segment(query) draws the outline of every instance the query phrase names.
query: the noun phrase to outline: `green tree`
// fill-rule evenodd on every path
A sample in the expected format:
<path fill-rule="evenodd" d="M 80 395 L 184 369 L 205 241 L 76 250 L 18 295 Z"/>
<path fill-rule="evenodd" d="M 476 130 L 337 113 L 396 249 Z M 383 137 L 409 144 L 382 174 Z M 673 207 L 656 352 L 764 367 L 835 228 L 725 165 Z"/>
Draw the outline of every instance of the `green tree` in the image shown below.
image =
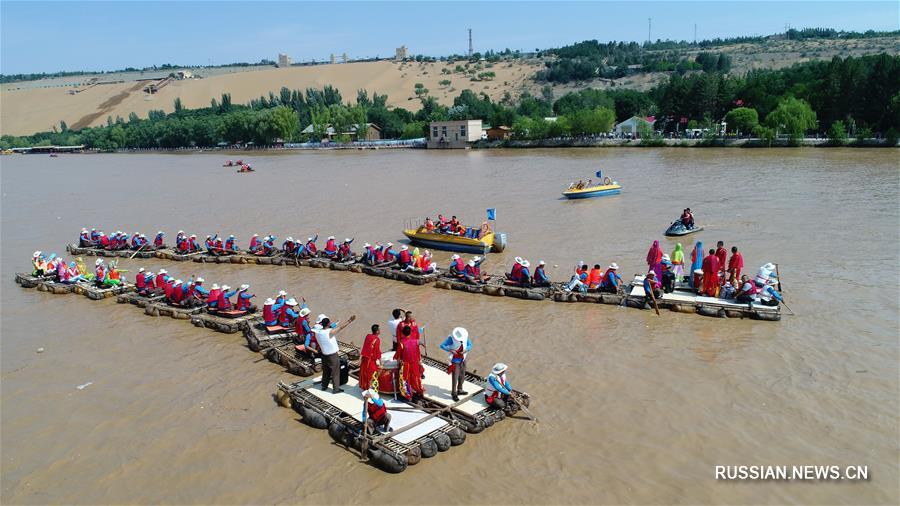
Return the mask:
<path fill-rule="evenodd" d="M 757 110 L 746 107 L 738 107 L 728 112 L 725 117 L 726 126 L 729 132 L 735 132 L 747 134 L 752 133 L 754 128 L 759 124 Z"/>
<path fill-rule="evenodd" d="M 815 128 L 817 124 L 815 113 L 806 101 L 792 97 L 789 97 L 779 102 L 778 106 L 766 119 L 767 124 L 772 127 L 787 134 L 791 142 L 795 143 L 802 138 L 806 131 Z"/>
<path fill-rule="evenodd" d="M 174 101 L 174 112 L 177 114 L 182 112 L 184 108 L 181 100 L 180 97 L 176 97 Z"/>
<path fill-rule="evenodd" d="M 842 121 L 839 120 L 832 123 L 827 133 L 828 137 L 830 143 L 837 146 L 842 145 L 847 141 L 848 137 L 844 124 Z"/>
<path fill-rule="evenodd" d="M 299 129 L 299 117 L 291 108 L 284 106 L 279 106 L 272 110 L 272 120 L 274 123 L 279 137 L 287 141 L 293 141 Z"/>

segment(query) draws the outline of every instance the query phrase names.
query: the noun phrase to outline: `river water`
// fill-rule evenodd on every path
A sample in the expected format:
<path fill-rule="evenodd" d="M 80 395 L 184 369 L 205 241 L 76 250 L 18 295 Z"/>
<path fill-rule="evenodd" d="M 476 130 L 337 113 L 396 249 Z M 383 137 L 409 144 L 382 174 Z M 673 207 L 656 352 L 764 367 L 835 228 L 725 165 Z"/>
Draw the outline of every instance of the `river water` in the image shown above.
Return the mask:
<path fill-rule="evenodd" d="M 896 149 L 559 149 L 553 150 L 318 152 L 227 155 L 249 159 L 258 172 L 244 175 L 220 166 L 226 154 L 9 156 L 2 158 L 2 378 L 2 503 L 372 503 L 376 504 L 759 503 L 900 503 L 898 287 L 900 275 L 900 171 Z M 345 338 L 359 344 L 371 323 L 385 323 L 393 306 L 414 309 L 432 350 L 453 326 L 464 325 L 475 338 L 469 366 L 484 375 L 496 360 L 510 363 L 510 382 L 531 394 L 538 426 L 512 419 L 468 440 L 466 444 L 393 476 L 356 462 L 354 456 L 271 400 L 277 382 L 294 378 L 247 350 L 240 334 L 222 335 L 167 318 L 149 318 L 133 307 L 17 288 L 13 272 L 27 270 L 33 250 L 61 253 L 83 226 L 144 232 L 235 233 L 244 245 L 251 234 L 356 237 L 357 243 L 400 240 L 404 220 L 445 212 L 479 224 L 487 207 L 497 208 L 497 228 L 509 234 L 509 248 L 485 262 L 489 273 L 507 268 L 514 256 L 546 261 L 552 278 L 567 279 L 575 262 L 618 263 L 625 278 L 645 269 L 644 256 L 655 238 L 670 252 L 675 243 L 661 234 L 686 205 L 707 229 L 698 236 L 708 248 L 720 239 L 743 250 L 747 271 L 769 261 L 779 263 L 787 302 L 797 315 L 770 323 L 592 305 L 498 299 L 325 270 L 122 260 L 124 269 L 164 267 L 183 279 L 195 272 L 211 282 L 250 283 L 261 299 L 281 288 L 306 297 L 314 311 L 340 318 L 359 315 Z M 714 465 L 868 465 L 868 482 L 716 482 Z M 584 201 L 560 201 L 559 192 L 568 181 L 592 176 L 599 167 L 625 186 L 622 195 Z M 449 253 L 435 254 L 444 267 Z"/>

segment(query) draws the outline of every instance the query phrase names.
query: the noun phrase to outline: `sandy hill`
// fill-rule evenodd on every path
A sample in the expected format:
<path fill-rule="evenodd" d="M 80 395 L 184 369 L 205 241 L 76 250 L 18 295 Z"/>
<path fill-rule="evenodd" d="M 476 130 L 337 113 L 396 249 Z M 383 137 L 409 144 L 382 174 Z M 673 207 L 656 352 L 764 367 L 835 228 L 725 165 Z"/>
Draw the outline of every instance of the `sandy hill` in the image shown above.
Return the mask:
<path fill-rule="evenodd" d="M 515 99 L 525 90 L 537 95 L 542 85 L 531 78 L 544 64 L 539 60 L 517 60 L 507 62 L 472 64 L 460 71 L 457 65 L 465 67 L 466 63 L 365 62 L 292 67 L 281 69 L 267 67 L 200 69 L 195 71 L 201 78 L 172 81 L 152 95 L 144 91 L 151 81 L 147 77 L 162 78 L 166 72 L 111 74 L 97 76 L 98 82 L 117 81 L 88 86 L 91 76 L 52 79 L 3 85 L 0 89 L 0 134 L 25 135 L 54 128 L 62 119 L 72 129 L 104 124 L 109 116 L 126 118 L 132 111 L 145 119 L 149 110 L 158 108 L 171 113 L 176 97 L 188 108 L 207 107 L 213 97 L 218 99 L 222 93 L 231 93 L 233 103 L 246 103 L 270 92 L 278 93 L 282 86 L 292 89 L 320 88 L 329 84 L 338 88 L 346 101 L 355 100 L 357 90 L 362 89 L 388 95 L 388 103 L 414 111 L 421 108 L 414 91 L 416 83 L 422 83 L 431 96 L 448 105 L 464 89 L 487 93 L 492 99 L 499 100 L 508 90 Z M 712 52 L 725 52 L 733 56 L 732 72 L 741 73 L 754 68 L 781 68 L 800 62 L 885 52 L 892 54 L 900 54 L 900 37 L 848 40 L 818 39 L 795 41 L 773 38 L 759 43 L 733 44 L 703 49 Z M 554 85 L 553 89 L 555 97 L 584 88 L 608 88 L 613 86 L 646 90 L 668 78 L 668 73 L 647 73 L 627 76 L 614 81 L 602 79 Z M 495 72 L 491 80 L 472 81 L 470 72 Z M 698 51 L 678 51 L 681 56 L 694 57 Z M 438 84 L 445 79 L 450 81 L 449 85 Z"/>
<path fill-rule="evenodd" d="M 126 118 L 131 111 L 144 118 L 152 108 L 172 112 L 175 98 L 180 98 L 185 108 L 208 107 L 212 98 L 218 99 L 222 93 L 231 93 L 233 103 L 245 103 L 271 91 L 277 94 L 281 87 L 304 90 L 309 87 L 321 88 L 330 84 L 339 89 L 345 101 L 354 101 L 359 88 L 389 96 L 388 106 L 399 106 L 414 111 L 421 108 L 415 94 L 415 83 L 422 83 L 430 94 L 446 105 L 465 88 L 484 93 L 499 101 L 507 90 L 517 96 L 525 89 L 537 92 L 541 86 L 530 78 L 542 65 L 537 61 L 498 62 L 489 67 L 483 62 L 481 72 L 495 72 L 492 80 L 472 81 L 469 73 L 455 72 L 456 64 L 436 63 L 402 63 L 383 61 L 282 68 L 266 68 L 193 79 L 174 80 L 152 95 L 142 91 L 150 81 L 129 81 L 91 86 L 76 94 L 71 94 L 72 86 L 49 85 L 45 88 L 7 85 L 0 91 L 0 134 L 23 135 L 50 129 L 62 120 L 72 129 L 105 124 L 108 116 Z M 444 80 L 450 80 L 450 86 L 438 84 Z M 441 73 L 444 68 L 451 74 Z"/>

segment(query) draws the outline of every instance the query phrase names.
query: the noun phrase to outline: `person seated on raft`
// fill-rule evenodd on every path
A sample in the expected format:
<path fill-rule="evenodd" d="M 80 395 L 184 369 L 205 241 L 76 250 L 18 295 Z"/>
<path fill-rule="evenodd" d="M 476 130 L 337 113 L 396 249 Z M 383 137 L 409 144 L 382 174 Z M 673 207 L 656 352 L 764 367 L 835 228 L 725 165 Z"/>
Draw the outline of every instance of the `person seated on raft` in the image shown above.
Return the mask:
<path fill-rule="evenodd" d="M 599 264 L 595 264 L 591 270 L 589 271 L 586 283 L 588 290 L 594 290 L 598 289 L 602 281 L 602 271 Z"/>
<path fill-rule="evenodd" d="M 261 245 L 261 241 L 259 239 L 259 234 L 254 234 L 251 238 L 249 244 L 248 252 L 252 254 L 256 254 L 259 249 Z"/>
<path fill-rule="evenodd" d="M 618 266 L 615 262 L 612 262 L 604 274 L 600 284 L 599 291 L 610 293 L 618 293 L 620 288 L 622 285 L 622 278 L 617 274 Z"/>
<path fill-rule="evenodd" d="M 84 276 L 79 271 L 74 260 L 67 267 L 64 261 L 60 261 L 57 266 L 57 277 L 60 282 L 66 284 L 73 284 L 78 282 L 84 280 Z"/>
<path fill-rule="evenodd" d="M 298 303 L 295 298 L 292 297 L 286 301 L 281 307 L 278 313 L 278 325 L 288 328 L 294 325 L 295 320 L 299 317 L 299 312 Z"/>
<path fill-rule="evenodd" d="M 395 261 L 398 254 L 396 251 L 392 250 L 393 243 L 389 242 L 380 249 L 381 253 L 381 262 L 379 263 L 388 264 L 392 263 Z M 376 259 L 378 258 L 378 254 L 376 252 Z"/>
<path fill-rule="evenodd" d="M 661 266 L 662 285 L 664 293 L 672 293 L 675 288 L 676 276 L 674 272 L 674 267 L 668 254 L 663 254 L 660 262 Z"/>
<path fill-rule="evenodd" d="M 231 290 L 231 287 L 228 285 L 222 285 L 220 290 L 217 294 L 215 308 L 218 311 L 231 310 L 233 306 L 231 301 L 231 297 L 237 293 L 237 290 Z"/>
<path fill-rule="evenodd" d="M 292 236 L 288 236 L 282 244 L 281 248 L 281 252 L 283 256 L 288 257 L 293 257 L 295 254 L 295 243 Z"/>
<path fill-rule="evenodd" d="M 144 249 L 149 244 L 145 236 L 137 232 L 132 236 L 131 243 L 131 250 L 139 250 Z"/>
<path fill-rule="evenodd" d="M 236 240 L 234 235 L 230 235 L 225 241 L 223 245 L 223 254 L 233 254 L 238 253 L 239 249 L 236 244 Z"/>
<path fill-rule="evenodd" d="M 309 315 L 311 311 L 304 303 L 301 307 L 297 317 L 294 322 L 294 328 L 296 336 L 294 336 L 295 343 L 304 346 L 303 352 L 310 356 L 314 356 L 320 352 L 320 349 L 309 321 Z"/>
<path fill-rule="evenodd" d="M 506 278 L 509 280 L 515 280 L 520 278 L 520 273 L 522 269 L 522 264 L 524 260 L 520 257 L 516 256 L 514 260 L 514 263 L 511 269 L 511 272 L 506 274 Z"/>
<path fill-rule="evenodd" d="M 273 256 L 276 252 L 276 248 L 274 243 L 277 238 L 274 234 L 266 237 L 257 250 L 256 255 L 259 256 Z"/>
<path fill-rule="evenodd" d="M 527 260 L 521 260 L 521 263 L 514 264 L 513 268 L 510 273 L 507 274 L 507 284 L 524 287 L 530 287 L 531 283 L 530 262 Z"/>
<path fill-rule="evenodd" d="M 33 264 L 32 276 L 37 277 L 41 277 L 45 275 L 46 267 L 46 263 L 42 251 L 35 251 L 32 258 L 32 266 Z"/>
<path fill-rule="evenodd" d="M 463 274 L 464 280 L 468 283 L 477 285 L 484 284 L 486 280 L 481 273 L 480 266 L 484 259 L 480 257 L 476 256 L 466 264 Z"/>
<path fill-rule="evenodd" d="M 581 260 L 575 268 L 575 272 L 569 282 L 565 285 L 564 290 L 567 291 L 571 291 L 576 290 L 580 292 L 587 292 L 587 284 L 588 272 L 586 265 Z"/>
<path fill-rule="evenodd" d="M 452 254 L 451 261 L 448 270 L 449 274 L 453 277 L 461 279 L 465 278 L 465 263 L 462 259 L 459 254 Z"/>
<path fill-rule="evenodd" d="M 176 280 L 171 284 L 171 288 L 167 290 L 166 300 L 170 305 L 182 308 L 185 295 L 184 284 L 181 280 Z"/>
<path fill-rule="evenodd" d="M 366 265 L 376 265 L 375 254 L 375 248 L 369 243 L 365 243 L 363 252 L 361 257 L 361 261 Z"/>
<path fill-rule="evenodd" d="M 197 277 L 192 283 L 194 293 L 202 300 L 207 300 L 209 296 L 209 292 L 202 284 L 205 280 L 201 277 Z"/>
<path fill-rule="evenodd" d="M 423 255 L 418 255 L 414 257 L 413 268 L 412 270 L 417 273 L 428 274 L 437 272 L 437 266 L 433 261 L 432 255 L 430 251 L 426 250 Z"/>
<path fill-rule="evenodd" d="M 658 301 L 662 296 L 661 285 L 655 276 L 655 272 L 651 270 L 646 275 L 643 284 L 644 292 L 645 290 L 644 305 L 651 304 L 654 297 Z M 653 297 L 650 296 L 652 292 Z"/>
<path fill-rule="evenodd" d="M 532 285 L 536 287 L 545 287 L 550 286 L 551 283 L 549 278 L 545 272 L 545 261 L 541 260 L 532 275 Z"/>
<path fill-rule="evenodd" d="M 217 234 L 214 236 L 208 234 L 204 242 L 207 254 L 213 255 L 217 255 L 215 245 L 215 240 L 218 236 Z"/>
<path fill-rule="evenodd" d="M 301 258 L 315 258 L 318 252 L 317 249 L 316 242 L 318 238 L 318 233 L 312 237 L 308 237 L 307 242 L 303 246 L 300 251 L 299 256 Z"/>
<path fill-rule="evenodd" d="M 431 217 L 426 217 L 424 225 L 425 230 L 428 232 L 434 232 L 435 228 L 434 222 L 429 218 Z"/>
<path fill-rule="evenodd" d="M 487 235 L 492 232 L 491 228 L 487 221 L 483 221 L 479 232 L 478 233 L 476 238 L 481 239 L 485 237 Z"/>
<path fill-rule="evenodd" d="M 153 244 L 154 248 L 157 249 L 161 249 L 165 247 L 165 241 L 164 243 L 165 233 L 162 231 L 158 231 L 158 232 L 154 239 Z"/>
<path fill-rule="evenodd" d="M 106 267 L 103 262 L 103 259 L 97 259 L 95 262 L 94 278 L 94 282 L 97 287 L 103 287 L 103 284 L 106 277 Z"/>
<path fill-rule="evenodd" d="M 719 291 L 719 298 L 727 300 L 735 298 L 737 294 L 737 290 L 733 282 L 729 280 L 725 280 Z"/>
<path fill-rule="evenodd" d="M 197 281 L 193 279 L 181 284 L 181 289 L 182 293 L 180 303 L 181 306 L 189 308 L 202 306 L 204 304 L 201 293 L 197 291 Z M 202 283 L 202 277 L 197 279 Z"/>
<path fill-rule="evenodd" d="M 328 236 L 325 247 L 322 253 L 325 257 L 333 259 L 337 256 L 337 251 L 338 249 L 335 240 L 335 236 Z"/>
<path fill-rule="evenodd" d="M 83 228 L 79 236 L 79 244 L 78 242 L 79 247 L 91 247 L 95 244 L 91 240 L 90 233 L 87 228 Z"/>
<path fill-rule="evenodd" d="M 758 294 L 759 300 L 762 305 L 773 307 L 778 307 L 781 302 L 783 302 L 783 296 L 778 293 L 771 284 L 767 284 L 758 289 Z"/>
<path fill-rule="evenodd" d="M 336 258 L 339 262 L 343 262 L 353 260 L 353 254 L 350 248 L 350 244 L 355 240 L 350 238 L 346 238 L 340 245 L 337 253 Z"/>
<path fill-rule="evenodd" d="M 141 267 L 136 274 L 134 283 L 136 290 L 139 295 L 145 295 L 147 286 L 147 273 L 145 272 L 145 268 Z"/>
<path fill-rule="evenodd" d="M 397 256 L 397 264 L 401 270 L 405 271 L 413 267 L 413 258 L 409 250 L 408 245 L 402 245 Z"/>
<path fill-rule="evenodd" d="M 484 390 L 485 400 L 488 405 L 495 410 L 501 410 L 505 411 L 512 410 L 516 403 L 511 385 L 508 380 L 506 374 L 508 367 L 505 363 L 498 363 L 493 366 L 491 373 L 488 375 Z"/>
<path fill-rule="evenodd" d="M 273 308 L 276 301 L 270 297 L 264 301 L 263 310 L 263 316 L 264 324 L 268 327 L 276 326 L 277 324 L 278 317 Z"/>
<path fill-rule="evenodd" d="M 104 232 L 100 231 L 98 235 L 98 238 L 96 242 L 95 247 L 99 249 L 107 250 L 109 249 L 110 241 Z"/>
<path fill-rule="evenodd" d="M 388 412 L 384 402 L 380 397 L 377 391 L 371 388 L 363 391 L 363 408 L 361 418 L 366 427 L 367 432 L 371 434 L 376 432 L 387 433 L 392 431 L 390 426 L 391 416 Z"/>

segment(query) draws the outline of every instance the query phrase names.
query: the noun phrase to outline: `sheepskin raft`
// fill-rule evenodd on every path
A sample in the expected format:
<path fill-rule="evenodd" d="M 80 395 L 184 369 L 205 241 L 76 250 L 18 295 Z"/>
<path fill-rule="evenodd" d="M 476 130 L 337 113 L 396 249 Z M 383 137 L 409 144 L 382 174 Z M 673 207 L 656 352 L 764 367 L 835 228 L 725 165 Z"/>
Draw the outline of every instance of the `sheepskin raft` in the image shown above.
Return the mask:
<path fill-rule="evenodd" d="M 777 321 L 781 319 L 781 313 L 780 306 L 767 306 L 756 303 L 740 303 L 732 299 L 726 299 L 697 295 L 687 286 L 679 283 L 672 293 L 664 293 L 657 301 L 658 309 L 667 309 L 678 312 L 696 313 L 705 316 L 724 318 L 748 318 L 767 321 Z M 651 309 L 651 304 L 645 301 L 646 293 L 643 288 L 644 275 L 635 275 L 634 279 L 628 293 L 626 302 L 628 306 L 643 309 Z"/>

